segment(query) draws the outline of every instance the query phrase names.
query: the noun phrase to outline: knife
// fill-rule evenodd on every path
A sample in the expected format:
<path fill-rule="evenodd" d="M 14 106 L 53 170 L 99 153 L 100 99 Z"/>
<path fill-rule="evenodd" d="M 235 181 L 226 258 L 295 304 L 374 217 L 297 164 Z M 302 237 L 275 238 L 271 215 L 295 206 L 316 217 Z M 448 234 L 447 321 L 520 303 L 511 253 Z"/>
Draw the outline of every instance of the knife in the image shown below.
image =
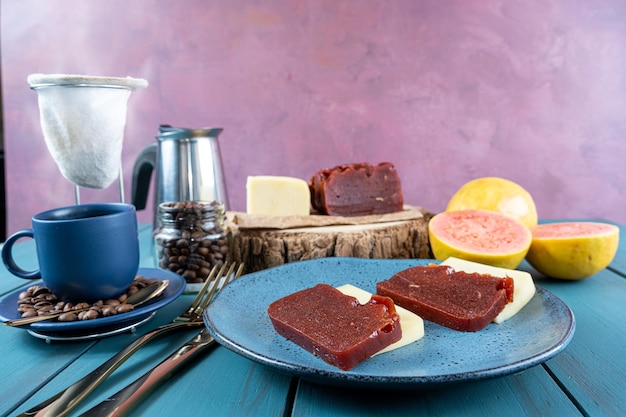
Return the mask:
<path fill-rule="evenodd" d="M 175 352 L 154 368 L 135 381 L 81 415 L 85 417 L 112 417 L 125 416 L 129 413 L 158 387 L 170 378 L 185 365 L 199 354 L 215 344 L 215 341 L 206 328 L 183 345 Z"/>

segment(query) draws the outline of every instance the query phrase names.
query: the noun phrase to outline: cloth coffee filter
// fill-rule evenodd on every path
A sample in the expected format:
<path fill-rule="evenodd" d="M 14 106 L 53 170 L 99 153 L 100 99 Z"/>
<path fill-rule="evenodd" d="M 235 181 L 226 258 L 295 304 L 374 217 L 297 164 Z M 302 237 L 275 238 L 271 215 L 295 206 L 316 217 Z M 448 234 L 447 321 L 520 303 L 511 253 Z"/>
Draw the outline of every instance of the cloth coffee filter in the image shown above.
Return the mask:
<path fill-rule="evenodd" d="M 57 74 L 33 74 L 26 78 L 31 88 L 37 91 L 41 125 L 48 150 L 57 164 L 63 176 L 78 186 L 101 189 L 109 186 L 119 175 L 121 164 L 121 157 L 128 99 L 134 89 L 147 87 L 148 82 L 144 79 Z"/>

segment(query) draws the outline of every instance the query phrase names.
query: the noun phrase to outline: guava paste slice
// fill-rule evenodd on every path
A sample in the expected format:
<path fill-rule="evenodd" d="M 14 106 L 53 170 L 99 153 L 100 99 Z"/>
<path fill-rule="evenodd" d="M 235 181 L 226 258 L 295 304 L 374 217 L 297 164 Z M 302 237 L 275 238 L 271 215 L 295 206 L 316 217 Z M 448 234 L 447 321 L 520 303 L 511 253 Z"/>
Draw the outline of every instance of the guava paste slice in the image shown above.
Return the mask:
<path fill-rule="evenodd" d="M 330 285 L 319 284 L 313 287 L 293 293 L 274 302 L 268 308 L 269 317 L 277 333 L 330 364 L 344 370 L 349 370 L 384 348 L 399 340 L 402 335 L 399 319 L 393 301 L 389 298 L 374 294 L 368 303 L 361 305 L 355 297 L 345 295 Z"/>
<path fill-rule="evenodd" d="M 433 265 L 412 267 L 394 274 L 390 279 L 377 283 L 377 293 L 392 298 L 396 304 L 413 312 L 428 321 L 434 322 L 458 331 L 473 332 L 485 328 L 502 311 L 507 303 L 513 299 L 514 284 L 512 277 L 500 278 L 478 273 L 469 273 L 457 271 L 450 267 Z"/>

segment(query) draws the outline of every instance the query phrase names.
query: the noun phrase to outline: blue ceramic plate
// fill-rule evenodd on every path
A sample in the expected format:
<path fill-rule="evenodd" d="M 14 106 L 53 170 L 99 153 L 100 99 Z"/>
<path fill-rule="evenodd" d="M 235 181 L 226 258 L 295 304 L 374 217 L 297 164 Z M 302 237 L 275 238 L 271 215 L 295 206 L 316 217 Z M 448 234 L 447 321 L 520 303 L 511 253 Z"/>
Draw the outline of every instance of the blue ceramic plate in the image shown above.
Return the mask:
<path fill-rule="evenodd" d="M 426 265 L 433 260 L 372 260 L 348 258 L 327 258 L 288 264 L 247 275 L 228 285 L 204 312 L 205 325 L 219 343 L 248 358 L 281 371 L 310 381 L 334 385 L 370 386 L 396 388 L 411 388 L 496 377 L 517 372 L 541 363 L 554 356 L 564 349 L 574 334 L 575 320 L 572 312 L 567 305 L 547 290 L 538 287 L 535 296 L 517 315 L 501 324 L 490 324 L 483 330 L 473 333 L 459 332 L 425 321 L 425 336 L 414 344 L 370 358 L 349 371 L 342 371 L 328 364 L 283 338 L 275 332 L 267 314 L 269 304 L 279 298 L 319 283 L 326 283 L 337 286 L 348 283 L 374 293 L 376 282 L 390 278 L 395 272 L 417 265 Z"/>
<path fill-rule="evenodd" d="M 36 332 L 38 336 L 49 336 L 54 339 L 60 339 L 64 338 L 77 340 L 95 334 L 115 334 L 115 330 L 129 328 L 136 323 L 142 323 L 157 310 L 175 300 L 183 291 L 185 287 L 185 280 L 179 275 L 169 271 L 151 268 L 139 268 L 137 274 L 150 278 L 156 278 L 160 280 L 169 279 L 170 283 L 164 293 L 153 301 L 143 305 L 130 312 L 113 316 L 84 321 L 67 322 L 49 321 L 44 321 L 18 327 Z M 42 285 L 42 281 L 37 281 L 8 294 L 0 300 L 0 321 L 20 318 L 17 309 L 17 302 L 20 292 L 33 285 Z"/>

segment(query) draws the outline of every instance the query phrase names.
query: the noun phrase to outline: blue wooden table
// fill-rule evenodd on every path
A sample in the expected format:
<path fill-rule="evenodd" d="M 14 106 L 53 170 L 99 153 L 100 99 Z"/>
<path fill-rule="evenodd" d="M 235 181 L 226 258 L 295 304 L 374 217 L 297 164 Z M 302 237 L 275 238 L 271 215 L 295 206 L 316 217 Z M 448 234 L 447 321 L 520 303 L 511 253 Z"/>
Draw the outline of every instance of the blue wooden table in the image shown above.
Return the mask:
<path fill-rule="evenodd" d="M 543 364 L 509 376 L 430 389 L 409 391 L 369 390 L 324 386 L 302 381 L 246 359 L 220 346 L 203 355 L 161 387 L 135 410 L 132 415 L 151 416 L 199 415 L 224 416 L 414 416 L 622 416 L 626 410 L 626 248 L 623 243 L 619 252 L 609 268 L 583 281 L 567 282 L 543 278 L 525 264 L 520 267 L 531 272 L 537 283 L 555 294 L 571 307 L 576 317 L 576 332 L 572 341 L 563 352 Z M 66 387 L 95 368 L 123 347 L 154 327 L 169 322 L 184 309 L 193 296 L 185 295 L 157 312 L 154 318 L 135 331 L 93 341 L 47 343 L 21 329 L 0 326 L 0 416 L 19 414 Z M 193 331 L 182 331 L 150 342 L 120 368 L 79 407 L 70 415 L 79 415 L 143 374 L 166 357 L 191 336 Z M 4 295 L 29 283 L 11 275 L 2 267 L 0 273 L 0 294 Z M 142 248 L 142 267 L 153 267 L 149 225 L 142 225 L 140 229 Z M 32 241 L 15 246 L 22 267 L 36 266 Z"/>

